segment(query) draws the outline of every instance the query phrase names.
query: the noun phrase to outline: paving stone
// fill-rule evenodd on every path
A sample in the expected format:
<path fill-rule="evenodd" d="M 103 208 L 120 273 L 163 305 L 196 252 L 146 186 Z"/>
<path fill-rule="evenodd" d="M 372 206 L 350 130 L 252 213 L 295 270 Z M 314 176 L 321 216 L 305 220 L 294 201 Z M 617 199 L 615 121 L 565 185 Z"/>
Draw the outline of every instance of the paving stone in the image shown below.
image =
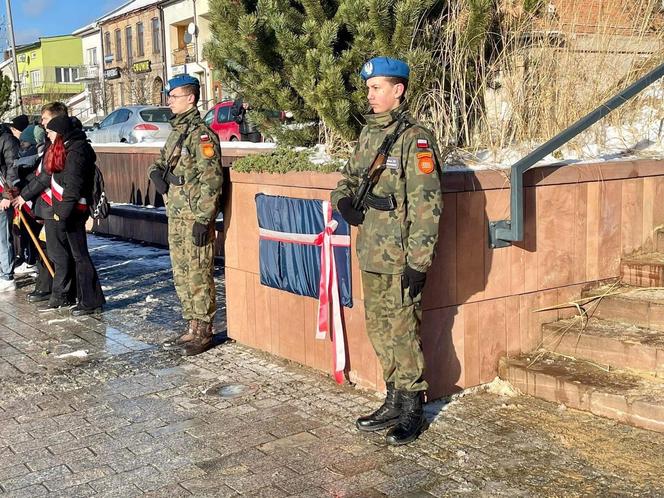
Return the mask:
<path fill-rule="evenodd" d="M 663 436 L 522 397 L 508 398 L 480 391 L 454 399 L 451 403 L 427 406 L 437 418 L 416 443 L 400 448 L 386 447 L 383 433 L 363 434 L 354 429 L 354 418 L 379 406 L 382 396 L 338 386 L 324 375 L 231 342 L 196 357 L 187 358 L 153 347 L 182 326 L 165 251 L 91 237 L 93 256 L 104 271 L 100 273 L 110 305 L 101 317 L 71 321 L 56 313 L 46 317 L 24 301 L 24 289 L 0 299 L 0 485 L 7 481 L 13 490 L 0 495 L 38 496 L 53 488 L 51 496 L 197 496 L 308 497 L 357 496 L 367 498 L 381 496 L 659 496 L 664 488 Z M 256 386 L 244 396 L 226 399 L 205 390 L 223 383 Z M 84 361 L 66 362 L 53 358 L 54 354 L 83 346 L 91 352 Z M 47 369 L 39 376 L 22 373 L 12 365 L 35 363 Z M 223 330 L 223 272 L 217 272 L 220 309 L 216 329 Z M 126 261 L 129 250 L 145 254 L 145 260 Z M 157 300 L 145 302 L 146 291 Z"/>

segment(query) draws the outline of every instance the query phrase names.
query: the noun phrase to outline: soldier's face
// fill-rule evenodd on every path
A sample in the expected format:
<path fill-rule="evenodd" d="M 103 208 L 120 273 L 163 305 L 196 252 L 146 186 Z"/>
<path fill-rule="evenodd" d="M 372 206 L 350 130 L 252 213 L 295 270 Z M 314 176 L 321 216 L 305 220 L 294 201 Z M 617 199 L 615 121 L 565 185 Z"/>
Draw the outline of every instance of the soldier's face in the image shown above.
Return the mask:
<path fill-rule="evenodd" d="M 374 113 L 383 113 L 397 108 L 400 103 L 400 98 L 403 94 L 403 84 L 393 84 L 387 77 L 375 77 L 367 79 L 366 83 L 368 90 L 367 99 Z"/>
<path fill-rule="evenodd" d="M 173 114 L 181 114 L 189 110 L 194 106 L 195 97 L 192 93 L 187 93 L 180 87 L 172 90 L 168 96 L 168 105 Z"/>

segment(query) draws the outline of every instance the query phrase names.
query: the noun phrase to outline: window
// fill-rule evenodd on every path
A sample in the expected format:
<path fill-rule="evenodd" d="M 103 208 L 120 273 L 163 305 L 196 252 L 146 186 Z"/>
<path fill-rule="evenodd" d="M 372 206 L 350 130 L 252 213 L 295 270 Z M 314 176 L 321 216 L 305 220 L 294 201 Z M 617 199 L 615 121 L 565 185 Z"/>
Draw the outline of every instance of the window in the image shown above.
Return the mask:
<path fill-rule="evenodd" d="M 214 109 L 213 109 L 208 112 L 207 113 L 204 118 L 204 122 L 209 128 L 212 125 L 214 116 Z"/>
<path fill-rule="evenodd" d="M 74 83 L 78 76 L 78 69 L 70 67 L 55 67 L 56 79 L 56 83 Z"/>
<path fill-rule="evenodd" d="M 153 54 L 161 54 L 161 29 L 160 20 L 156 17 L 152 19 L 152 36 Z"/>
<path fill-rule="evenodd" d="M 35 70 L 30 72 L 30 78 L 31 84 L 34 88 L 35 87 L 41 86 L 41 74 L 40 70 Z"/>
<path fill-rule="evenodd" d="M 116 117 L 113 123 L 114 125 L 123 123 L 129 120 L 130 117 L 133 113 L 127 109 L 118 109 Z"/>
<path fill-rule="evenodd" d="M 149 122 L 166 123 L 171 119 L 173 115 L 169 108 L 160 107 L 162 108 L 148 109 L 139 112 L 140 116 L 144 121 Z"/>
<path fill-rule="evenodd" d="M 136 26 L 137 38 L 137 56 L 142 57 L 144 54 L 144 27 L 142 22 L 138 22 Z"/>
<path fill-rule="evenodd" d="M 105 41 L 105 48 L 106 56 L 111 56 L 112 58 L 113 51 L 112 53 L 111 40 L 111 36 L 110 32 L 106 32 L 104 37 Z"/>
<path fill-rule="evenodd" d="M 98 48 L 94 47 L 89 49 L 86 52 L 87 65 L 92 66 L 96 66 L 98 65 L 97 54 L 97 49 Z"/>
<path fill-rule="evenodd" d="M 127 63 L 131 65 L 133 58 L 133 47 L 132 30 L 131 26 L 127 26 L 125 30 L 126 51 L 127 55 Z"/>
<path fill-rule="evenodd" d="M 108 127 L 108 126 L 112 125 L 115 119 L 117 114 L 120 111 L 114 111 L 105 118 L 101 123 L 99 127 L 102 128 Z M 111 90 L 111 95 L 113 95 L 113 90 Z"/>
<path fill-rule="evenodd" d="M 115 35 L 116 57 L 116 61 L 122 61 L 122 47 L 121 32 L 118 28 L 115 31 Z"/>
<path fill-rule="evenodd" d="M 231 106 L 223 106 L 218 108 L 217 120 L 219 123 L 223 123 L 227 122 L 231 120 L 230 116 L 230 112 Z"/>

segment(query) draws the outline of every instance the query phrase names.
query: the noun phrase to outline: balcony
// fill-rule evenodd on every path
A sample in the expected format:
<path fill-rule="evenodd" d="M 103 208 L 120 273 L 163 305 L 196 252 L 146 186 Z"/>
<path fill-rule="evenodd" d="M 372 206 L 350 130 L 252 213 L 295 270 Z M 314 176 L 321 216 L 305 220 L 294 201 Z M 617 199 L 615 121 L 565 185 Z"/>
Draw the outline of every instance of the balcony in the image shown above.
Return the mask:
<path fill-rule="evenodd" d="M 172 51 L 173 61 L 173 65 L 181 65 L 186 63 L 195 62 L 196 58 L 195 48 L 194 44 L 189 44 L 184 47 L 176 49 Z"/>
<path fill-rule="evenodd" d="M 78 75 L 75 80 L 77 81 L 98 80 L 100 76 L 100 67 L 97 65 L 86 65 L 78 67 Z"/>

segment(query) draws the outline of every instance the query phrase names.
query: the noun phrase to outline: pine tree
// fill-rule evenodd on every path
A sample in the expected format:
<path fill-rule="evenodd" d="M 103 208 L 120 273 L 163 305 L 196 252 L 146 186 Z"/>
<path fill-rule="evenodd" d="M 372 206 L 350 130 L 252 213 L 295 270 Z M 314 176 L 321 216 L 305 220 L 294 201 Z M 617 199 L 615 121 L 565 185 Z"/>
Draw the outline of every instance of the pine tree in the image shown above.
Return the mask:
<path fill-rule="evenodd" d="M 385 55 L 405 59 L 411 66 L 413 84 L 409 90 L 410 95 L 416 94 L 423 86 L 417 76 L 419 69 L 432 62 L 432 53 L 412 45 L 413 36 L 423 18 L 433 14 L 438 0 L 266 0 L 211 0 L 211 27 L 214 37 L 205 49 L 226 88 L 241 95 L 257 110 L 289 110 L 294 113 L 296 125 L 286 130 L 281 127 L 273 127 L 273 132 L 282 141 L 304 145 L 317 142 L 319 132 L 318 126 L 305 126 L 320 121 L 346 141 L 355 140 L 360 128 L 360 117 L 367 109 L 365 87 L 359 75 L 362 64 L 372 56 Z M 260 114 L 254 111 L 252 118 L 261 120 Z"/>
<path fill-rule="evenodd" d="M 6 75 L 0 78 L 0 117 L 2 117 L 10 110 L 11 102 L 11 98 L 13 91 L 13 83 L 11 79 Z"/>

